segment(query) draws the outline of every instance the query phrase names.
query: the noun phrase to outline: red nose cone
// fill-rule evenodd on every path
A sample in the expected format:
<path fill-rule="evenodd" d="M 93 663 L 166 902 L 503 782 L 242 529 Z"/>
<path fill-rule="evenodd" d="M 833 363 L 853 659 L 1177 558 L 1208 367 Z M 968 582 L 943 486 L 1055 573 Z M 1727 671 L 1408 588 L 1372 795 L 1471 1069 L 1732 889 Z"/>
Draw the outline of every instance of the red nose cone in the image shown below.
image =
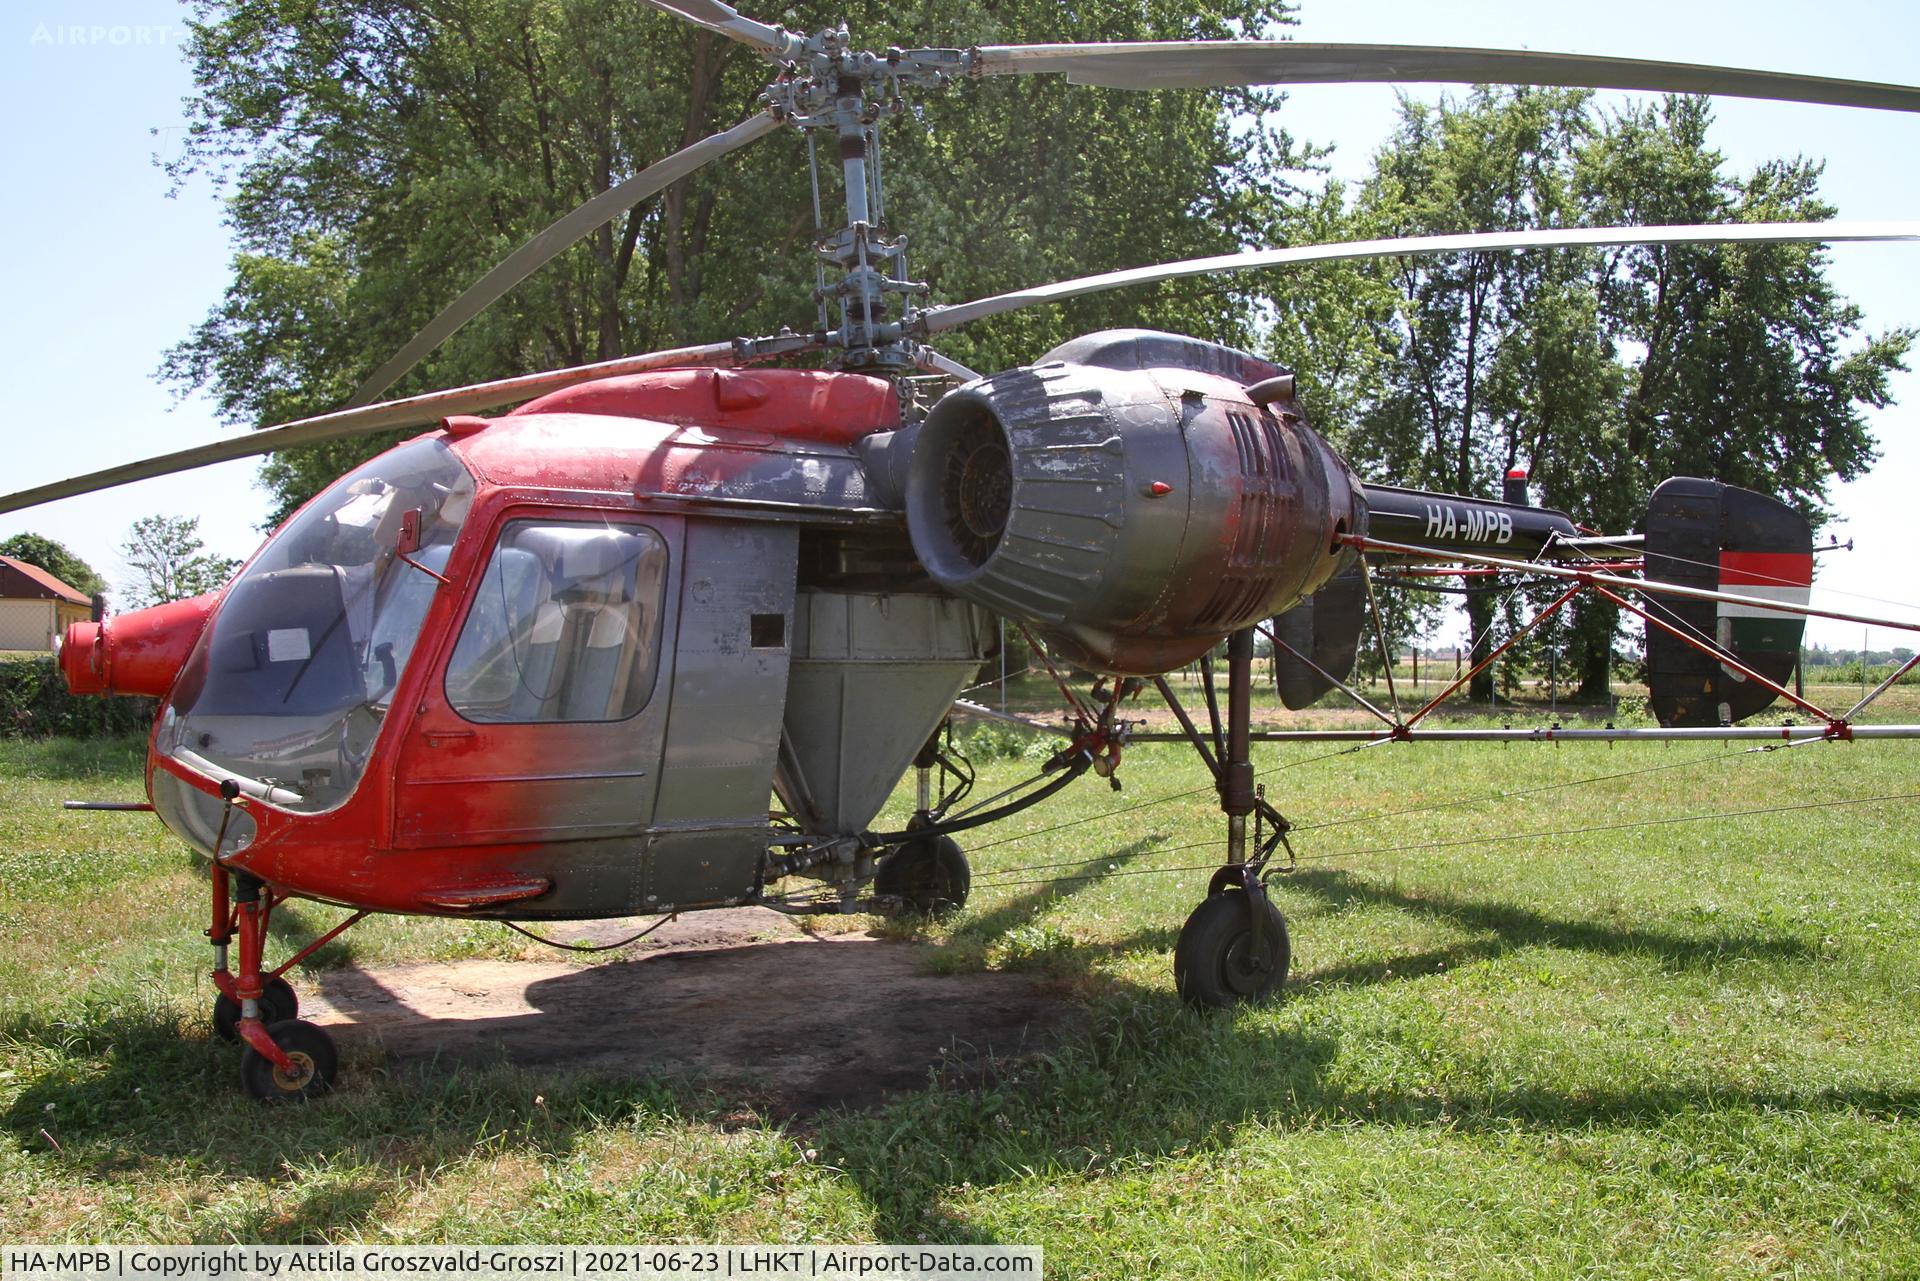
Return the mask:
<path fill-rule="evenodd" d="M 103 653 L 102 636 L 104 624 L 90 620 L 70 625 L 57 645 L 58 662 L 63 679 L 71 692 L 86 695 L 104 693 L 104 682 L 98 666 Z"/>
<path fill-rule="evenodd" d="M 215 593 L 107 618 L 103 621 L 73 624 L 68 628 L 59 653 L 60 670 L 70 690 L 77 694 L 119 694 L 163 696 L 170 690 L 218 600 Z"/>

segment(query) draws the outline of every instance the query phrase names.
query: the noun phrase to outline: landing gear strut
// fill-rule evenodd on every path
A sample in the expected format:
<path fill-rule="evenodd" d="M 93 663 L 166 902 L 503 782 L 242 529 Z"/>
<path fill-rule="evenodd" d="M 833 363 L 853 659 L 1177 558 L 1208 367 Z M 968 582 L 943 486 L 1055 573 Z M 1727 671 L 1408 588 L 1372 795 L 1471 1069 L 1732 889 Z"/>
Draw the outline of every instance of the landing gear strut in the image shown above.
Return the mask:
<path fill-rule="evenodd" d="M 283 974 L 368 914 L 360 911 L 317 939 L 273 971 L 263 969 L 264 949 L 272 912 L 279 899 L 260 879 L 216 861 L 212 868 L 212 922 L 207 934 L 215 950 L 213 1028 L 220 1039 L 242 1042 L 241 1080 L 248 1093 L 264 1103 L 304 1101 L 328 1092 L 335 1078 L 339 1056 L 329 1035 L 320 1027 L 297 1018 L 298 998 Z M 229 969 L 230 949 L 238 945 L 237 971 Z"/>
<path fill-rule="evenodd" d="M 1284 985 L 1290 961 L 1290 944 L 1285 919 L 1268 898 L 1262 875 L 1273 847 L 1284 842 L 1289 825 L 1256 790 L 1250 755 L 1250 704 L 1252 673 L 1252 631 L 1243 629 L 1229 638 L 1227 726 L 1222 735 L 1209 670 L 1206 675 L 1214 735 L 1212 752 L 1163 679 L 1158 685 L 1203 759 L 1213 770 L 1228 828 L 1227 860 L 1210 882 L 1208 897 L 1191 913 L 1177 940 L 1174 964 L 1177 989 L 1185 1002 L 1198 1008 L 1223 1008 L 1276 996 Z M 1248 840 L 1248 816 L 1255 816 L 1255 840 Z M 1272 824 L 1272 836 L 1262 836 L 1261 821 Z"/>

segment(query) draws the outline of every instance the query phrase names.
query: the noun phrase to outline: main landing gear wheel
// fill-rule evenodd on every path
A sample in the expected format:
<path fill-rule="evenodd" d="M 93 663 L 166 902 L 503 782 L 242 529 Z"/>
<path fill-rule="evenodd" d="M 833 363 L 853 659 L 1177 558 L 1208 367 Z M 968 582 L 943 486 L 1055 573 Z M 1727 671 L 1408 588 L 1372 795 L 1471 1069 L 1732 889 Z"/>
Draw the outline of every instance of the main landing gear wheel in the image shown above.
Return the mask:
<path fill-rule="evenodd" d="M 279 1022 L 296 1018 L 299 1011 L 297 993 L 283 977 L 273 977 L 264 984 L 260 1005 L 261 1020 L 270 1026 Z M 238 1040 L 237 1027 L 241 1014 L 240 1003 L 221 992 L 215 999 L 212 1012 L 212 1026 L 215 1033 L 221 1040 L 231 1043 Z"/>
<path fill-rule="evenodd" d="M 1287 976 L 1290 960 L 1290 943 L 1284 917 L 1264 895 L 1257 896 L 1257 904 L 1249 908 L 1254 897 L 1242 890 L 1211 895 L 1192 912 L 1179 934 L 1174 959 L 1176 985 L 1181 998 L 1194 1008 L 1221 1008 L 1268 999 L 1279 992 Z M 1253 911 L 1261 912 L 1259 945 L 1254 942 Z"/>
<path fill-rule="evenodd" d="M 337 1068 L 337 1052 L 329 1035 L 316 1025 L 295 1018 L 274 1023 L 267 1027 L 268 1036 L 292 1059 L 293 1071 L 284 1072 L 250 1046 L 244 1050 L 241 1063 L 242 1082 L 248 1093 L 261 1102 L 271 1104 L 306 1101 L 330 1091 Z"/>
<path fill-rule="evenodd" d="M 874 883 L 875 895 L 897 897 L 904 900 L 909 910 L 922 916 L 944 916 L 964 907 L 970 888 L 970 866 L 961 848 L 950 836 L 916 839 L 900 847 L 881 861 Z"/>

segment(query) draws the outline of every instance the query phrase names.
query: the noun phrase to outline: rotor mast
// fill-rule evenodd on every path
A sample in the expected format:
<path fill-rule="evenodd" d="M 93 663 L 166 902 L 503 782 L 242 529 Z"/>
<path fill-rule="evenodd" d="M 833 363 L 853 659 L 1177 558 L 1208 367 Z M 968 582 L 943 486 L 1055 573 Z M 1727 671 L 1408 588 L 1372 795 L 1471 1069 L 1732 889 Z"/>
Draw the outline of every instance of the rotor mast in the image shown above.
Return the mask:
<path fill-rule="evenodd" d="M 975 55 L 959 49 L 889 49 L 883 54 L 853 49 L 844 23 L 803 38 L 784 31 L 761 47 L 765 56 L 781 65 L 781 72 L 760 96 L 772 116 L 808 134 L 816 226 L 815 252 L 819 268 L 815 341 L 834 353 L 830 361 L 839 369 L 897 372 L 926 367 L 930 357 L 917 342 L 924 332 L 922 301 L 930 287 L 908 275 L 906 235 L 893 233 L 887 225 L 881 147 L 881 122 L 907 113 L 906 90 L 939 88 L 970 69 Z M 820 197 L 820 134 L 830 135 L 842 182 L 846 222 L 836 229 L 825 226 Z"/>

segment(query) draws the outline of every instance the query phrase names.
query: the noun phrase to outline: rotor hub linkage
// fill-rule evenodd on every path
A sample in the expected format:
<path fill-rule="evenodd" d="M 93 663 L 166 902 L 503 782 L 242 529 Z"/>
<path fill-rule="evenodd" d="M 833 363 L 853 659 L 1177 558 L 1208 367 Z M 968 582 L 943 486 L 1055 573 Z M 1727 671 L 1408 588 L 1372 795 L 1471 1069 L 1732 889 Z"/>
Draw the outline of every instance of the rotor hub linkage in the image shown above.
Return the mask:
<path fill-rule="evenodd" d="M 885 191 L 881 164 L 880 125 L 885 118 L 907 114 L 906 89 L 938 88 L 970 70 L 976 55 L 960 49 L 889 49 L 883 54 L 849 49 L 848 29 L 841 24 L 803 39 L 785 32 L 782 45 L 766 55 L 783 65 L 781 73 L 760 95 L 770 113 L 804 132 L 832 133 L 847 207 L 845 225 L 829 231 L 821 210 L 818 150 L 809 142 L 815 199 L 818 319 L 814 340 L 840 353 L 834 362 L 842 369 L 906 369 L 915 364 L 920 299 L 928 293 L 928 285 L 908 278 L 906 236 L 890 234 L 885 225 Z"/>

